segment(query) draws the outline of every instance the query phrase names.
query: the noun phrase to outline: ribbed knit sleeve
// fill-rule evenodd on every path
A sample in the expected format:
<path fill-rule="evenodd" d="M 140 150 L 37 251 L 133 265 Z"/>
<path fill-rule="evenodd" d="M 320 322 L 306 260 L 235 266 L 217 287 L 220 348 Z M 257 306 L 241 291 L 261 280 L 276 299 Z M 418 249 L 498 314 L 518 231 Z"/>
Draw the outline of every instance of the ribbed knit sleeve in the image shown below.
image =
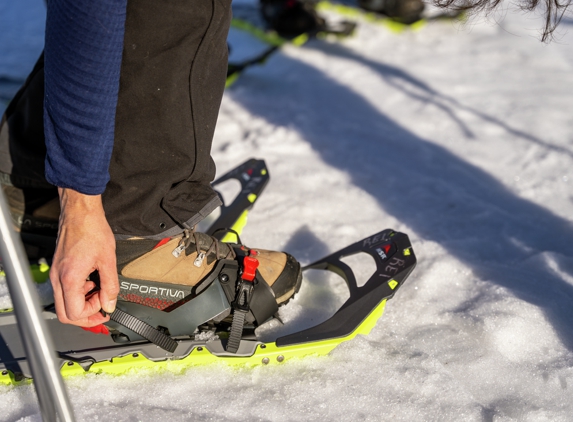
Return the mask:
<path fill-rule="evenodd" d="M 45 69 L 44 127 L 47 151 L 46 164 L 46 177 L 49 182 L 60 187 L 71 188 L 85 194 L 102 194 L 109 179 L 109 165 L 113 147 L 115 120 L 124 34 L 126 6 L 127 0 L 48 0 L 45 46 Z"/>

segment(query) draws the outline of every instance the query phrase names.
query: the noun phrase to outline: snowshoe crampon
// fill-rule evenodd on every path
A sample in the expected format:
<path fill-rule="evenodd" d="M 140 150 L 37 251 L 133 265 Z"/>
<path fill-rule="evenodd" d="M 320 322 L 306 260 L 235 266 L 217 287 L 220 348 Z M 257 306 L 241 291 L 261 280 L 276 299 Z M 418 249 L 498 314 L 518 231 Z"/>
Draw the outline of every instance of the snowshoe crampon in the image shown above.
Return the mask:
<path fill-rule="evenodd" d="M 48 310 L 43 313 L 58 350 L 63 375 L 89 372 L 119 374 L 138 367 L 148 367 L 178 370 L 194 365 L 223 361 L 230 364 L 266 364 L 283 362 L 292 358 L 310 355 L 326 355 L 340 343 L 350 340 L 359 334 L 367 335 L 382 315 L 386 301 L 394 295 L 415 267 L 416 259 L 407 234 L 386 230 L 351 245 L 307 266 L 303 270 L 321 270 L 333 272 L 343 278 L 349 290 L 349 298 L 332 317 L 313 327 L 277 338 L 274 342 L 261 342 L 255 335 L 254 327 L 272 318 L 276 310 L 276 299 L 264 288 L 257 293 L 241 293 L 250 289 L 249 278 L 256 282 L 257 269 L 246 262 L 221 260 L 211 279 L 189 295 L 176 311 L 166 312 L 138 307 L 128 303 L 118 303 L 118 319 L 109 324 L 112 335 L 95 334 L 76 327 L 59 323 L 54 312 Z M 32 376 L 19 335 L 15 317 L 11 314 L 0 315 L 0 383 L 16 383 Z M 345 257 L 365 252 L 374 259 L 376 269 L 363 286 L 359 286 L 351 268 L 342 261 Z M 174 336 L 170 331 L 187 334 Z M 235 316 L 242 312 L 241 318 Z"/>

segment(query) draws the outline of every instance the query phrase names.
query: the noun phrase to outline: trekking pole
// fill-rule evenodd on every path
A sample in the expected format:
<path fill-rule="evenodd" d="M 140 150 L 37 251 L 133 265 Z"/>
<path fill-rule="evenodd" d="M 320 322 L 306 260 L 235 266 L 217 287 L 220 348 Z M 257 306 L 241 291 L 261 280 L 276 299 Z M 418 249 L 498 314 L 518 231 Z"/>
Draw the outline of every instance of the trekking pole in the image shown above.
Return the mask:
<path fill-rule="evenodd" d="M 63 381 L 56 360 L 55 349 L 45 322 L 42 317 L 40 303 L 28 266 L 28 261 L 18 235 L 14 231 L 10 217 L 10 211 L 0 188 L 0 255 L 6 276 L 8 287 L 17 321 L 20 334 L 30 364 L 35 388 L 39 403 L 42 419 L 47 422 L 55 422 L 59 420 L 63 422 L 74 422 L 74 417 Z"/>

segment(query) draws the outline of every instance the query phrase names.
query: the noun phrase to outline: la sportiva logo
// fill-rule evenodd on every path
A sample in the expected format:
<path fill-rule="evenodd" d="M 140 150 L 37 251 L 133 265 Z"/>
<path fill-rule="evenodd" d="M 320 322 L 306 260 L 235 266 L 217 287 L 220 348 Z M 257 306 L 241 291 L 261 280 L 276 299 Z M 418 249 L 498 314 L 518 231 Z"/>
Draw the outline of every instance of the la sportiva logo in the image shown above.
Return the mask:
<path fill-rule="evenodd" d="M 167 288 L 142 285 L 125 281 L 120 281 L 120 289 L 130 292 L 135 290 L 142 294 L 157 295 L 169 298 L 184 298 L 185 294 L 183 290 L 173 289 Z"/>

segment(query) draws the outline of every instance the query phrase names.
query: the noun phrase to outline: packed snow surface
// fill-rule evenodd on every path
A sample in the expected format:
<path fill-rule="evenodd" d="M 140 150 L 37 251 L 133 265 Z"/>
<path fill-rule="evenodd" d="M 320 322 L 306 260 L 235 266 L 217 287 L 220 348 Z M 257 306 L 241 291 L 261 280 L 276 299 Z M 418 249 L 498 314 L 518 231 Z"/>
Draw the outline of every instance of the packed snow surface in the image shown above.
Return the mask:
<path fill-rule="evenodd" d="M 394 33 L 384 26 L 361 22 L 355 37 L 344 40 L 313 40 L 302 47 L 286 46 L 261 66 L 249 68 L 225 94 L 212 150 L 220 175 L 252 156 L 266 159 L 272 180 L 250 216 L 242 241 L 256 247 L 287 250 L 305 264 L 387 227 L 409 234 L 418 258 L 418 267 L 392 300 L 371 334 L 341 345 L 327 357 L 285 361 L 280 365 L 234 368 L 220 364 L 191 368 L 183 373 L 147 371 L 120 376 L 94 375 L 67 378 L 67 386 L 78 420 L 133 421 L 249 421 L 439 421 L 573 421 L 573 41 L 571 19 L 565 19 L 554 43 L 546 46 L 538 41 L 539 20 L 508 9 L 506 15 L 472 19 L 469 23 L 433 22 L 416 31 Z M 345 294 L 340 281 L 309 277 L 297 298 L 281 311 L 284 322 L 301 325 L 330 315 Z M 38 421 L 40 417 L 33 386 L 0 387 L 0 420 Z M 11 36 L 2 40 L 2 51 L 20 52 L 38 42 L 23 23 L 27 15 L 21 9 L 42 8 L 40 0 L 25 0 L 1 7 L 14 17 L 1 16 L 2 23 L 11 22 Z M 257 41 L 234 30 L 230 33 L 231 60 L 261 48 Z M 36 58 L 1 55 L 0 76 L 12 80 L 26 77 L 15 70 L 25 61 L 30 68 Z M 4 284 L 0 289 L 1 306 L 10 303 Z M 281 329 L 272 325 L 261 330 L 264 336 Z M 29 46 L 7 48 L 4 44 L 19 41 Z"/>

